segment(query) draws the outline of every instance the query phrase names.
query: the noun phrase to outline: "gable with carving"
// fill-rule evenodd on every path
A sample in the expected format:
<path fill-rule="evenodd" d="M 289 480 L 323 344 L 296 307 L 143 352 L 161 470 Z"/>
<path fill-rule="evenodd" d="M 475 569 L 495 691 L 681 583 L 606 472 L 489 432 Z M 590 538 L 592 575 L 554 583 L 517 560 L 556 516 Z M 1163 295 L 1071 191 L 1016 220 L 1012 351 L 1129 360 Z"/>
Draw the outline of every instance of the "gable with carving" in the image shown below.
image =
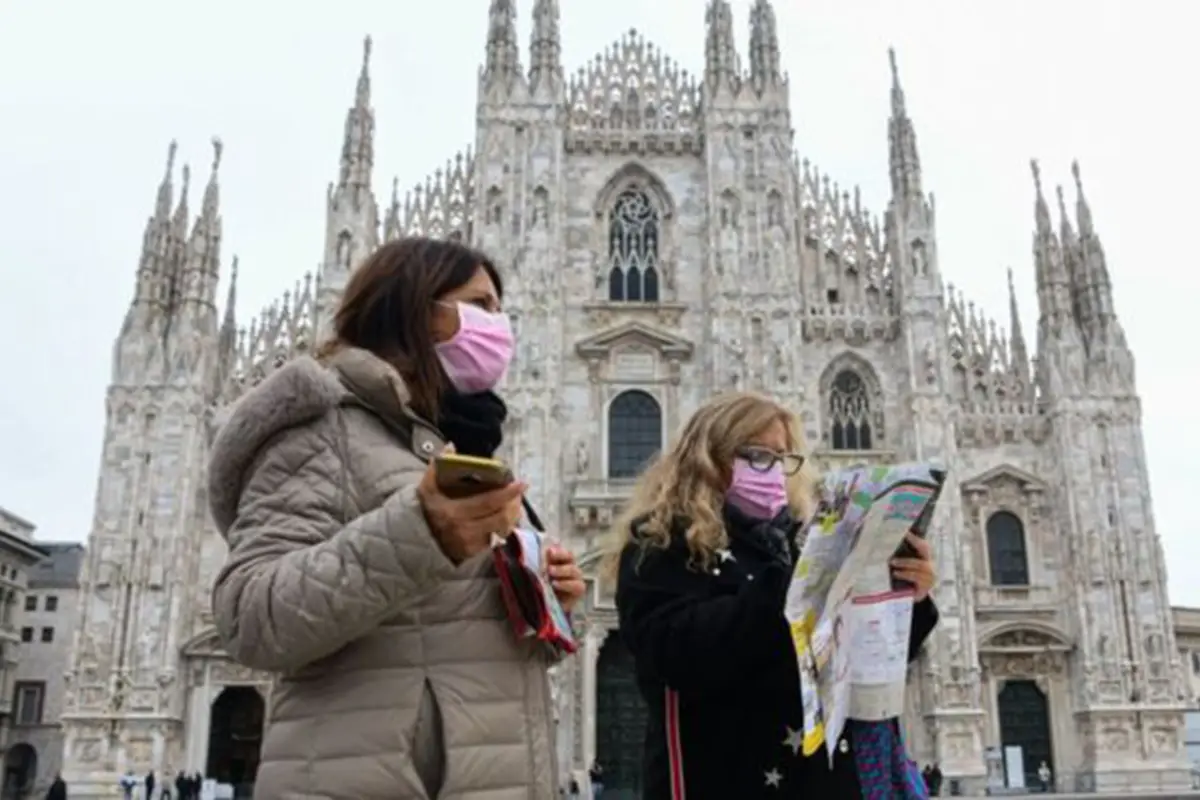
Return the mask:
<path fill-rule="evenodd" d="M 582 340 L 576 344 L 576 353 L 588 364 L 589 376 L 593 381 L 603 380 L 640 383 L 668 380 L 676 384 L 680 378 L 680 365 L 691 358 L 694 352 L 694 345 L 686 340 L 638 321 L 630 321 Z"/>
<path fill-rule="evenodd" d="M 1066 634 L 1051 626 L 1006 624 L 998 626 L 981 636 L 980 652 L 1025 651 L 1055 651 L 1064 652 L 1072 650 L 1073 646 Z"/>
<path fill-rule="evenodd" d="M 1048 488 L 1045 482 L 1033 474 L 1011 464 L 1005 463 L 991 468 L 966 481 L 962 485 L 964 491 L 991 492 L 1000 489 L 1012 488 L 1021 493 L 1038 493 L 1045 492 Z"/>

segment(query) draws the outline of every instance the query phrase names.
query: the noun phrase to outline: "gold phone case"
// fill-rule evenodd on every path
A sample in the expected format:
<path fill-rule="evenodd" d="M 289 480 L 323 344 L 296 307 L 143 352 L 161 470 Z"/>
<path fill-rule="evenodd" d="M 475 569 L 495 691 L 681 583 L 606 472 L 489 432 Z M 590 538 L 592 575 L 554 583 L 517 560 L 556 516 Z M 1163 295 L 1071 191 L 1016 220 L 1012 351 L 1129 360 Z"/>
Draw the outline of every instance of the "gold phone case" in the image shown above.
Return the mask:
<path fill-rule="evenodd" d="M 512 482 L 513 475 L 510 469 L 500 461 L 465 456 L 450 455 L 440 457 L 436 460 L 435 465 L 438 487 L 447 497 L 466 497 L 499 488 Z"/>

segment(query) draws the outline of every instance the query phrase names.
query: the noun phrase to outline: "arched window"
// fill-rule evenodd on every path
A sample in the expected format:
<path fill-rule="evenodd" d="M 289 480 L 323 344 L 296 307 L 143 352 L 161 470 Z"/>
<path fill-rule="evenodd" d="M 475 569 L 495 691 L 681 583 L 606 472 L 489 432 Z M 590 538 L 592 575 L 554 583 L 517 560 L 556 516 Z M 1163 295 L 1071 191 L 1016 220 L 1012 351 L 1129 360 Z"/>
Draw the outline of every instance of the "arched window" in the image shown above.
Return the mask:
<path fill-rule="evenodd" d="M 659 261 L 660 216 L 646 191 L 639 188 L 629 188 L 618 195 L 609 216 L 609 300 L 620 302 L 657 302 L 659 298 Z"/>
<path fill-rule="evenodd" d="M 857 372 L 847 369 L 838 373 L 831 386 L 828 402 L 830 433 L 830 445 L 833 450 L 851 451 L 858 450 L 871 450 L 873 442 L 870 401 L 866 383 Z"/>
<path fill-rule="evenodd" d="M 613 478 L 632 478 L 638 475 L 650 459 L 658 453 L 662 446 L 662 411 L 657 401 L 649 394 L 643 391 L 631 390 L 620 394 L 611 402 L 608 413 L 608 477 Z"/>
<path fill-rule="evenodd" d="M 991 515 L 986 522 L 986 536 L 991 584 L 995 586 L 1027 586 L 1029 582 L 1029 572 L 1024 528 L 1020 519 L 1010 512 L 1000 511 Z"/>

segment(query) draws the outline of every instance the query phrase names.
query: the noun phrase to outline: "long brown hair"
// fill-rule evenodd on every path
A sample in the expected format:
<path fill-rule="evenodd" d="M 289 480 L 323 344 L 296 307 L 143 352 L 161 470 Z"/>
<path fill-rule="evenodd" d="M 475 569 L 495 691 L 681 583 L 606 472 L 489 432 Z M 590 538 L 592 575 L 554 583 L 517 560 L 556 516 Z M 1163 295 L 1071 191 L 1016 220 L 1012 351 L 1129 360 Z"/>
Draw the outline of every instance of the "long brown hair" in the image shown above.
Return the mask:
<path fill-rule="evenodd" d="M 435 343 L 431 329 L 433 306 L 439 298 L 469 282 L 482 267 L 494 283 L 499 298 L 503 296 L 502 280 L 495 265 L 486 255 L 459 242 L 421 237 L 408 237 L 385 243 L 364 260 L 351 275 L 334 316 L 332 337 L 318 349 L 318 358 L 326 358 L 344 346 L 365 349 L 391 364 L 403 376 L 409 391 L 413 410 L 436 425 L 441 396 L 448 385 L 435 352 Z"/>
<path fill-rule="evenodd" d="M 803 440 L 798 416 L 768 397 L 747 391 L 716 396 L 695 412 L 673 445 L 660 455 L 638 480 L 631 499 L 612 529 L 602 569 L 603 577 L 615 583 L 621 552 L 631 540 L 633 522 L 639 521 L 639 541 L 643 547 L 667 547 L 680 521 L 687 520 L 686 541 L 694 565 L 708 568 L 729 542 L 721 512 L 736 450 L 777 420 L 787 429 L 789 451 L 802 452 Z M 798 519 L 808 519 L 815 504 L 816 476 L 807 460 L 800 471 L 788 479 L 788 503 Z"/>

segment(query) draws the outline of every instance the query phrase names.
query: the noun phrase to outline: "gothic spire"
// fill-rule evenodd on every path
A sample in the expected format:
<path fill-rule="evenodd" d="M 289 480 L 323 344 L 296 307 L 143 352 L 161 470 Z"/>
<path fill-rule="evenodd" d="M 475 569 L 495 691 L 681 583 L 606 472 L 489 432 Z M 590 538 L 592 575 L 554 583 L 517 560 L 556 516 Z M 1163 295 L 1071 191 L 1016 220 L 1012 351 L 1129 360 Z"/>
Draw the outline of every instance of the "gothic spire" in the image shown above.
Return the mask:
<path fill-rule="evenodd" d="M 1040 168 L 1036 160 L 1030 161 L 1035 187 L 1035 231 L 1033 237 L 1033 254 L 1035 265 L 1039 311 L 1038 326 L 1038 381 L 1043 390 L 1053 395 L 1082 391 L 1084 357 L 1080 333 L 1073 308 L 1070 283 L 1059 240 L 1052 228 L 1049 211 L 1042 188 Z"/>
<path fill-rule="evenodd" d="M 164 260 L 160 278 L 158 295 L 160 307 L 166 315 L 172 314 L 177 305 L 182 275 L 187 258 L 188 226 L 190 219 L 189 195 L 191 174 L 189 165 L 184 164 L 181 171 L 181 187 L 177 205 L 167 228 L 168 234 L 163 253 Z"/>
<path fill-rule="evenodd" d="M 230 274 L 230 281 L 218 341 L 219 361 L 223 374 L 233 367 L 233 361 L 236 356 L 237 338 L 236 305 L 239 262 L 237 255 L 233 255 Z"/>
<path fill-rule="evenodd" d="M 400 220 L 401 208 L 399 194 L 399 177 L 393 177 L 390 205 L 385 217 L 384 230 L 384 242 L 400 238 L 401 233 Z"/>
<path fill-rule="evenodd" d="M 896 200 L 909 199 L 923 199 L 921 169 L 914 126 L 907 112 L 905 94 L 900 82 L 895 48 L 888 48 L 892 82 L 891 93 L 891 113 L 889 121 L 889 163 L 893 196 Z"/>
<path fill-rule="evenodd" d="M 736 92 L 741 71 L 733 30 L 733 16 L 728 0 L 709 0 L 706 15 L 706 83 L 712 93 L 717 94 L 726 90 L 732 93 Z"/>
<path fill-rule="evenodd" d="M 187 246 L 187 262 L 183 265 L 182 282 L 179 293 L 179 302 L 181 307 L 193 306 L 215 311 L 216 294 L 219 277 L 220 244 L 222 235 L 222 223 L 219 207 L 219 171 L 223 149 L 222 141 L 215 137 L 212 141 L 213 155 L 209 179 L 203 195 L 200 213 L 195 221 Z"/>
<path fill-rule="evenodd" d="M 1042 187 L 1040 166 L 1036 160 L 1031 160 L 1030 164 L 1035 187 L 1035 231 L 1033 239 L 1033 248 L 1041 319 L 1051 323 L 1056 331 L 1064 326 L 1074 329 L 1074 316 L 1069 293 L 1069 280 L 1063 260 L 1059 241 L 1053 230 L 1049 211 Z"/>
<path fill-rule="evenodd" d="M 339 190 L 369 189 L 373 164 L 374 146 L 374 114 L 371 105 L 371 87 L 369 71 L 372 41 L 368 35 L 363 41 L 362 62 L 356 87 L 355 100 L 346 117 L 338 186 Z"/>
<path fill-rule="evenodd" d="M 1080 237 L 1080 252 L 1082 263 L 1080 273 L 1081 289 L 1089 298 L 1095 326 L 1120 328 L 1115 311 L 1110 275 L 1103 246 L 1095 229 L 1091 210 L 1085 195 L 1078 161 L 1073 161 L 1072 170 L 1077 196 L 1076 211 Z"/>
<path fill-rule="evenodd" d="M 768 89 L 780 86 L 783 82 L 776 16 L 770 0 L 755 0 L 751 10 L 750 23 L 751 27 L 750 42 L 750 55 L 751 77 L 755 87 L 761 92 Z"/>
<path fill-rule="evenodd" d="M 1015 377 L 1021 382 L 1021 386 L 1027 389 L 1031 388 L 1030 365 L 1028 349 L 1024 338 L 1018 303 L 1015 290 L 1013 271 L 1010 266 L 1007 271 L 1010 313 L 1010 350 L 1012 366 Z"/>
<path fill-rule="evenodd" d="M 481 78 L 482 86 L 487 90 L 510 89 L 513 83 L 520 78 L 520 57 L 517 37 L 515 0 L 491 0 L 490 4 L 485 66 Z"/>
<path fill-rule="evenodd" d="M 531 57 L 530 78 L 531 89 L 536 94 L 540 92 L 555 97 L 563 90 L 563 70 L 561 60 L 561 50 L 560 16 L 558 0 L 536 0 L 533 13 L 533 27 L 530 52 Z"/>
<path fill-rule="evenodd" d="M 1083 273 L 1084 263 L 1079 240 L 1072 225 L 1070 216 L 1067 212 L 1063 188 L 1060 184 L 1056 189 L 1057 202 L 1060 220 L 1059 233 L 1063 264 L 1070 287 L 1071 307 L 1077 323 L 1086 332 L 1092 317 L 1092 304 L 1085 291 L 1086 279 Z"/>
<path fill-rule="evenodd" d="M 147 309 L 157 303 L 160 287 L 169 237 L 170 219 L 174 197 L 173 174 L 178 147 L 177 142 L 173 140 L 169 144 L 164 174 L 157 190 L 154 211 L 147 221 L 143 237 L 143 242 L 137 271 L 134 296 L 130 310 Z"/>

